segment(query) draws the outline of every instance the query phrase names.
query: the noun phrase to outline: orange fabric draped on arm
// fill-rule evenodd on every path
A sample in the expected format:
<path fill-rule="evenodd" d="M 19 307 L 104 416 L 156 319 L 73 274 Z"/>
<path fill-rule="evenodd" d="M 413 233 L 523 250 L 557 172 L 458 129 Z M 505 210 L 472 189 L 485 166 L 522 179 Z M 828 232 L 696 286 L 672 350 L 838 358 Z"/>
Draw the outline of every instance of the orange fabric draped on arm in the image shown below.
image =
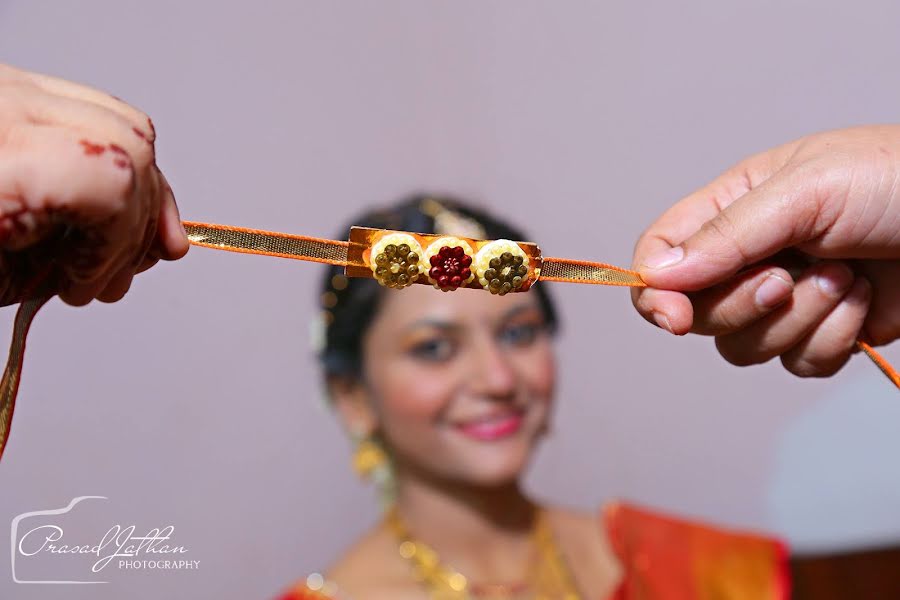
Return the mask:
<path fill-rule="evenodd" d="M 790 597 L 790 579 L 786 546 L 778 540 L 764 536 L 715 528 L 645 510 L 631 505 L 614 503 L 606 506 L 603 512 L 604 526 L 625 571 L 620 587 L 610 600 L 786 600 Z"/>

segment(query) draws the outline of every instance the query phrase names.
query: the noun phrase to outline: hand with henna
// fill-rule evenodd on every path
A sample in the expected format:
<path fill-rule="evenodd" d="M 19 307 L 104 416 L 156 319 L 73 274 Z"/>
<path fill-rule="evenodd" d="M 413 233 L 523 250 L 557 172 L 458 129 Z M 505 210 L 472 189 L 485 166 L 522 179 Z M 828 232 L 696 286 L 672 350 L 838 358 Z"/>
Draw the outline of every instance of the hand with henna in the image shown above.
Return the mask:
<path fill-rule="evenodd" d="M 67 305 L 82 306 L 94 299 L 109 303 L 123 298 L 135 275 L 153 266 L 159 259 L 174 260 L 186 255 L 189 247 L 171 188 L 155 163 L 155 132 L 151 120 L 140 111 L 107 94 L 82 85 L 0 64 L 0 306 L 31 299 L 23 293 L 37 274 L 50 269 L 45 292 L 56 293 Z"/>
<path fill-rule="evenodd" d="M 677 335 L 692 332 L 715 337 L 718 350 L 728 362 L 739 365 L 762 363 L 778 356 L 786 369 L 799 376 L 828 376 L 840 369 L 854 350 L 857 337 L 879 346 L 900 338 L 900 125 L 851 128 L 808 136 L 744 160 L 701 189 L 672 206 L 640 237 L 635 249 L 634 264 L 650 287 L 633 291 L 633 304 L 644 318 Z"/>

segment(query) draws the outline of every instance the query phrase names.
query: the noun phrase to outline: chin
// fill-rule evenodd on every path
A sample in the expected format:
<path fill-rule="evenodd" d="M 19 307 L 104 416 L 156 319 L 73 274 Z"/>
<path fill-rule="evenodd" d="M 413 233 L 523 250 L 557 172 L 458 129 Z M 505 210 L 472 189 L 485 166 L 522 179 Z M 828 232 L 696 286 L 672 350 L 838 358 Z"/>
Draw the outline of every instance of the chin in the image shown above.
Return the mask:
<path fill-rule="evenodd" d="M 479 487 L 490 489 L 493 488 L 499 488 L 508 486 L 518 481 L 523 474 L 523 470 L 512 470 L 504 472 L 499 471 L 495 472 L 487 472 L 479 474 L 475 479 L 471 480 L 471 483 Z"/>
<path fill-rule="evenodd" d="M 523 475 L 533 455 L 540 437 L 540 421 L 529 419 L 519 431 L 505 435 L 488 438 L 468 435 L 452 429 L 445 438 L 442 450 L 438 453 L 446 458 L 433 464 L 435 468 L 443 472 L 445 476 L 468 484 L 489 487 L 499 487 L 516 481 Z M 438 455 L 432 455 L 433 460 Z"/>
<path fill-rule="evenodd" d="M 475 453 L 467 462 L 463 469 L 465 479 L 474 484 L 487 487 L 500 487 L 516 481 L 522 476 L 529 462 L 532 448 L 520 448 L 503 449 L 497 448 Z"/>

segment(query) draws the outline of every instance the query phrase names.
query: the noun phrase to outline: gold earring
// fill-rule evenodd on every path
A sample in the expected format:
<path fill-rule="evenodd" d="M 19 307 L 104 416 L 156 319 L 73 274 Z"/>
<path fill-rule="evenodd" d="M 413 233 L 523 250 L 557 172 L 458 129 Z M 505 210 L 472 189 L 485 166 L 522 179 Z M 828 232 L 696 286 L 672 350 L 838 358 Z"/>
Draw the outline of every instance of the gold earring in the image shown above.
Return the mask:
<path fill-rule="evenodd" d="M 371 436 L 365 436 L 357 442 L 353 457 L 353 467 L 355 472 L 361 477 L 365 479 L 371 478 L 374 472 L 380 468 L 385 466 L 388 459 L 386 454 L 379 443 L 374 440 Z"/>

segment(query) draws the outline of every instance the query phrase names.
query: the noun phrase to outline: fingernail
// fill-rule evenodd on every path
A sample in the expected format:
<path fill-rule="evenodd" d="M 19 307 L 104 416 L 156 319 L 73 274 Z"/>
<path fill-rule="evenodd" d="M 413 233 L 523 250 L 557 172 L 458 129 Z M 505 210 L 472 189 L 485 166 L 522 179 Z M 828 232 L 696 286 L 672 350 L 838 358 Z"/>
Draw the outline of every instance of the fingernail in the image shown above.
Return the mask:
<path fill-rule="evenodd" d="M 674 334 L 668 319 L 664 313 L 653 311 L 652 314 L 654 319 L 659 326 L 664 329 L 673 334 Z"/>
<path fill-rule="evenodd" d="M 682 260 L 684 256 L 684 251 L 681 246 L 677 246 L 656 253 L 651 255 L 644 261 L 643 265 L 648 268 L 653 269 L 659 269 L 671 266 Z"/>
<path fill-rule="evenodd" d="M 824 293 L 831 296 L 841 296 L 847 291 L 853 282 L 854 278 L 853 272 L 845 265 L 841 263 L 830 263 L 823 266 L 818 274 L 814 278 L 817 287 Z"/>
<path fill-rule="evenodd" d="M 774 273 L 770 273 L 758 288 L 755 294 L 755 300 L 758 306 L 765 308 L 772 308 L 781 303 L 792 294 L 793 287 L 790 283 Z"/>
<path fill-rule="evenodd" d="M 871 294 L 871 285 L 867 278 L 861 277 L 856 278 L 850 291 L 843 300 L 846 302 L 866 302 L 869 298 Z"/>

